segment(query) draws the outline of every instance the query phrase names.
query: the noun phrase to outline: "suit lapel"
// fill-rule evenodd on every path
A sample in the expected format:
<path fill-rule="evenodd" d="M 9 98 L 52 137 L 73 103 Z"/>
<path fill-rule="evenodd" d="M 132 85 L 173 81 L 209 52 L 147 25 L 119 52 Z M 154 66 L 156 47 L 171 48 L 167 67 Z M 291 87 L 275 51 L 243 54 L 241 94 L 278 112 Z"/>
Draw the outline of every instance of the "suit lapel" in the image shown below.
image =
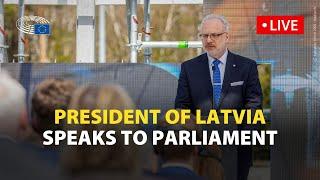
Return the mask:
<path fill-rule="evenodd" d="M 206 89 L 205 90 L 210 99 L 211 105 L 212 108 L 213 106 L 213 88 L 210 75 L 209 66 L 208 58 L 206 53 L 204 53 L 201 57 L 200 63 L 201 69 L 200 67 L 201 71 L 198 73 L 201 73 L 201 77 L 202 77 L 204 81 L 203 82 L 203 86 L 200 86 Z"/>
<path fill-rule="evenodd" d="M 218 107 L 219 109 L 221 104 L 222 103 L 224 98 L 228 92 L 230 85 L 230 83 L 232 79 L 232 74 L 234 74 L 234 69 L 236 68 L 232 66 L 235 65 L 235 61 L 234 54 L 229 51 L 228 54 L 226 64 L 225 70 L 223 83 L 222 86 L 221 96 L 220 101 Z"/>

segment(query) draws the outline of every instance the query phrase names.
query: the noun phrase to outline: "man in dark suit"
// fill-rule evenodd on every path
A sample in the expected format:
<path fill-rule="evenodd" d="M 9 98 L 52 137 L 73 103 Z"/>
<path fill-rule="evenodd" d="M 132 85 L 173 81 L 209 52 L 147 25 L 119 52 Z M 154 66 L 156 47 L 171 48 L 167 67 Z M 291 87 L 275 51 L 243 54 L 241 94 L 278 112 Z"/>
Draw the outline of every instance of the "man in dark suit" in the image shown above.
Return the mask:
<path fill-rule="evenodd" d="M 255 61 L 235 54 L 231 52 L 227 49 L 229 25 L 223 16 L 219 16 L 211 14 L 205 17 L 202 21 L 200 29 L 200 35 L 205 53 L 186 62 L 182 63 L 175 103 L 175 108 L 190 109 L 194 113 L 196 109 L 200 109 L 203 116 L 208 116 L 210 109 L 235 109 L 239 110 L 244 109 L 251 109 L 253 110 L 262 108 L 262 92 L 258 76 L 257 65 Z M 238 180 L 247 179 L 249 169 L 252 164 L 252 148 L 241 146 L 238 149 Z M 239 125 L 238 130 L 249 129 L 248 125 Z"/>

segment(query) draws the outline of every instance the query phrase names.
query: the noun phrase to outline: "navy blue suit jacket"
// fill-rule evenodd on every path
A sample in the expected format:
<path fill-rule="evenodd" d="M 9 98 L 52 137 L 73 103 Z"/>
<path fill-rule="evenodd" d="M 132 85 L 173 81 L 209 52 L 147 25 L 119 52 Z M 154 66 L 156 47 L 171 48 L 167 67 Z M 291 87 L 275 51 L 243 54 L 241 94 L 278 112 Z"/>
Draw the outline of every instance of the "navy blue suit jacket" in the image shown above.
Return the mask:
<path fill-rule="evenodd" d="M 219 105 L 217 109 L 261 109 L 262 103 L 262 93 L 258 75 L 257 66 L 256 62 L 250 59 L 234 54 L 229 51 L 227 58 L 221 96 Z M 207 54 L 205 53 L 181 64 L 181 71 L 178 83 L 177 95 L 175 102 L 175 108 L 191 109 L 193 113 L 197 109 L 201 109 L 202 115 L 207 116 L 210 110 L 213 109 L 213 89 L 210 76 Z M 243 85 L 231 86 L 229 83 L 243 81 Z"/>
<path fill-rule="evenodd" d="M 262 109 L 262 94 L 260 82 L 258 76 L 257 65 L 255 61 L 239 55 L 234 54 L 229 51 L 227 58 L 223 83 L 222 86 L 222 90 L 219 104 L 217 109 L 235 109 L 239 110 L 244 109 Z M 211 81 L 207 54 L 206 53 L 182 63 L 175 102 L 175 108 L 190 109 L 194 113 L 196 109 L 200 109 L 202 113 L 201 116 L 208 116 L 210 110 L 214 109 L 213 87 Z M 252 163 L 252 154 L 251 147 L 242 146 L 238 148 L 238 173 L 241 173 L 242 169 L 239 169 L 246 167 L 244 171 L 248 170 Z M 230 83 L 243 81 L 243 85 L 232 86 Z M 237 128 L 240 130 L 249 128 L 249 126 L 242 125 Z"/>

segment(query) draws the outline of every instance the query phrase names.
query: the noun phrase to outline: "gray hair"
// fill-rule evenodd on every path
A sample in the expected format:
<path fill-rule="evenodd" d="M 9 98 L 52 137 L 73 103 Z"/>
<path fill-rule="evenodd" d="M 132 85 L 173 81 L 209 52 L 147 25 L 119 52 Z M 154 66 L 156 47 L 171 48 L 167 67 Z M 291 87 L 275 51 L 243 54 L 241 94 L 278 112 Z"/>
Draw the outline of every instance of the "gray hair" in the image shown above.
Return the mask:
<path fill-rule="evenodd" d="M 2 71 L 0 73 L 0 134 L 10 136 L 14 138 L 16 137 L 16 133 L 22 113 L 25 111 L 26 105 L 25 101 L 26 93 L 25 89 L 14 79 L 6 72 Z"/>
<path fill-rule="evenodd" d="M 220 20 L 223 24 L 225 28 L 225 32 L 229 32 L 230 25 L 229 23 L 224 16 L 212 14 L 209 14 L 207 15 L 203 18 L 199 28 L 201 30 L 204 23 L 205 22 L 209 20 L 211 20 L 215 19 Z"/>

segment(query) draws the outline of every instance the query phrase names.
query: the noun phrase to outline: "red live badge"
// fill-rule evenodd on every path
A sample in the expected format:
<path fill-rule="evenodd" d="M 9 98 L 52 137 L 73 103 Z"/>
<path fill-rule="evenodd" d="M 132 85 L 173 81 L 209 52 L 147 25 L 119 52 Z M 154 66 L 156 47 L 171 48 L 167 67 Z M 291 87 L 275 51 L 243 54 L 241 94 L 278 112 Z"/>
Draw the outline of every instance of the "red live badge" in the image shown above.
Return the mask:
<path fill-rule="evenodd" d="M 256 33 L 259 34 L 304 34 L 304 17 L 302 16 L 257 16 L 256 23 Z"/>

